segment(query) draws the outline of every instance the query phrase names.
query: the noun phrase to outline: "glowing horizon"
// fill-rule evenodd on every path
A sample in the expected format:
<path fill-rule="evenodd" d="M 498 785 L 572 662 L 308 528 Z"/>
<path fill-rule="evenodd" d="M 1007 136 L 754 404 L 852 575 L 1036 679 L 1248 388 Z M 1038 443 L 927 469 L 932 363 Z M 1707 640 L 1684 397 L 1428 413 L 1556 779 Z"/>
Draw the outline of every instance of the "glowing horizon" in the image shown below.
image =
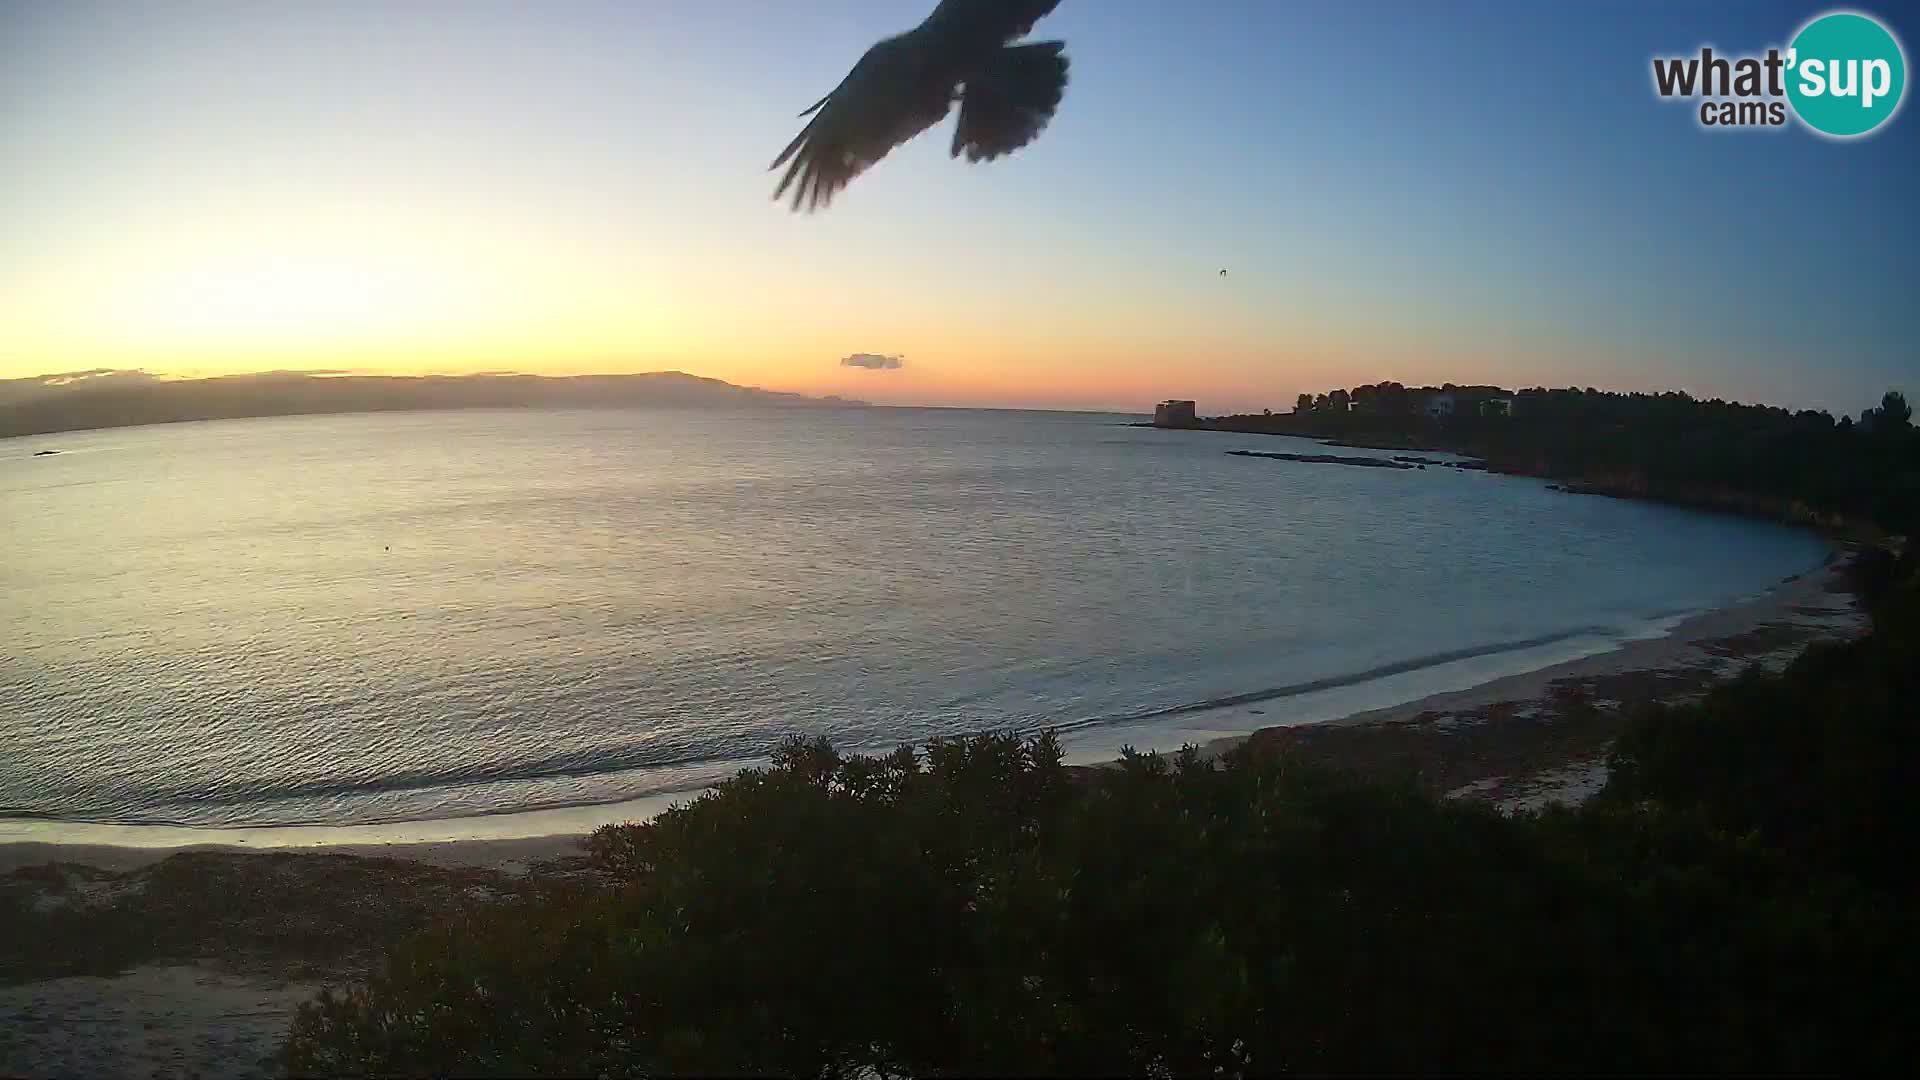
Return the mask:
<path fill-rule="evenodd" d="M 1813 11 L 1545 12 L 1530 4 L 1470 15 L 1340 8 L 1292 15 L 1258 3 L 1177 13 L 1151 0 L 1063 4 L 1044 30 L 1067 41 L 1074 77 L 1058 120 L 1033 146 L 988 167 L 949 162 L 943 125 L 887 158 L 823 215 L 797 218 L 772 202 L 765 164 L 793 132 L 794 115 L 872 42 L 918 16 L 878 0 L 847 0 L 777 13 L 741 0 L 692 8 L 472 3 L 457 21 L 371 3 L 142 9 L 110 4 L 10 5 L 0 18 L 0 379 L 103 367 L 201 375 L 318 368 L 385 373 L 623 373 L 676 369 L 750 386 L 887 403 L 1141 409 L 1166 396 L 1198 399 L 1204 411 L 1289 407 L 1295 394 L 1388 379 L 1659 390 L 1852 412 L 1909 372 L 1920 316 L 1898 295 L 1915 270 L 1920 235 L 1896 178 L 1915 173 L 1910 114 L 1871 142 L 1840 147 L 1797 132 L 1711 137 L 1660 106 L 1645 88 L 1645 55 L 1705 39 L 1760 46 Z M 1538 53 L 1590 72 L 1574 122 L 1513 94 Z M 1438 40 L 1460 58 L 1452 92 L 1472 109 L 1421 112 L 1423 58 Z M 841 367 L 857 351 L 908 356 L 897 371 Z M 1811 257 L 1819 274 L 1766 273 L 1784 251 Z"/>

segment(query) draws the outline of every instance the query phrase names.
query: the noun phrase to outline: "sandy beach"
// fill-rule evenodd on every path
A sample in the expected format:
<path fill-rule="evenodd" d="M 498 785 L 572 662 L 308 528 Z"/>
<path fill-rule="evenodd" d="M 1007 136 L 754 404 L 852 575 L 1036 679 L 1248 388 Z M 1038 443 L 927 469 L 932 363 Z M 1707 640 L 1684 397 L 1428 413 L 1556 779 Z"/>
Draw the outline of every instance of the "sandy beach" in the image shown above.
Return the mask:
<path fill-rule="evenodd" d="M 578 835 L 535 839 L 350 848 L 317 852 L 6 845 L 0 883 L 0 916 L 13 932 L 0 948 L 0 1075 L 31 1077 L 254 1077 L 280 1074 L 274 1061 L 296 1009 L 325 986 L 340 986 L 365 976 L 381 949 L 462 907 L 499 905 L 574 886 L 586 869 Z"/>
<path fill-rule="evenodd" d="M 1285 749 L 1331 765 L 1367 773 L 1409 775 L 1440 796 L 1486 799 L 1508 809 L 1531 809 L 1554 802 L 1579 803 L 1605 785 L 1605 752 L 1632 707 L 1650 702 L 1685 704 L 1752 664 L 1773 672 L 1786 666 L 1810 643 L 1856 637 L 1869 625 L 1847 582 L 1846 561 L 1837 552 L 1823 567 L 1783 581 L 1759 597 L 1684 619 L 1662 636 L 1633 641 L 1620 648 L 1394 706 L 1356 713 L 1329 723 L 1270 728 L 1209 742 L 1202 751 L 1213 757 L 1249 741 L 1262 748 Z"/>
<path fill-rule="evenodd" d="M 158 847 L 32 843 L 0 843 L 0 913 L 15 932 L 0 950 L 0 1076 L 267 1076 L 293 1011 L 321 987 L 361 978 L 382 947 L 461 905 L 492 905 L 576 884 L 589 873 L 577 833 L 529 838 L 333 845 L 320 850 L 209 845 Z M 1605 784 L 1605 750 L 1635 703 L 1687 701 L 1751 663 L 1778 669 L 1812 641 L 1855 636 L 1866 626 L 1836 558 L 1751 600 L 1687 619 L 1662 636 L 1630 642 L 1620 649 L 1325 723 L 1268 728 L 1207 743 L 1204 752 L 1217 755 L 1246 742 L 1364 773 L 1411 776 L 1438 795 L 1489 800 L 1512 810 L 1582 800 Z"/>

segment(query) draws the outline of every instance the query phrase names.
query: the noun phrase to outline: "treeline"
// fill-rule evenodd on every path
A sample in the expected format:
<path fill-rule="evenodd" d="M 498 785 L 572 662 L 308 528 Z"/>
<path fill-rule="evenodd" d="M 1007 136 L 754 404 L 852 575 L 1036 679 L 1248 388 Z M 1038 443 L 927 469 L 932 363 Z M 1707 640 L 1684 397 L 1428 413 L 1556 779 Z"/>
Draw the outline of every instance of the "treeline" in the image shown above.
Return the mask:
<path fill-rule="evenodd" d="M 1920 806 L 1915 700 L 1920 691 L 1920 585 L 1912 557 L 1868 566 L 1875 628 L 1864 640 L 1813 648 L 1781 676 L 1750 675 L 1693 705 L 1640 715 L 1617 746 L 1608 788 L 1588 806 L 1515 817 L 1244 750 L 1214 765 L 1187 751 L 1171 761 L 1130 754 L 1117 770 L 1069 771 L 1053 739 L 986 735 L 865 759 L 803 741 L 652 824 L 603 828 L 590 845 L 608 884 L 502 912 L 462 916 L 400 950 L 365 987 L 318 1000 L 296 1019 L 286 1063 L 294 1073 L 915 1075 L 1069 1073 L 1181 1075 L 1308 1072 L 1893 1071 L 1920 1054 L 1909 1001 L 1920 948 L 1915 842 Z"/>
<path fill-rule="evenodd" d="M 1493 470 L 1573 481 L 1604 493 L 1663 499 L 1827 525 L 1872 525 L 1894 533 L 1911 534 L 1920 523 L 1920 442 L 1905 398 L 1897 390 L 1856 418 L 1696 398 L 1683 393 L 1628 394 L 1576 389 L 1531 389 L 1510 393 L 1495 387 L 1406 387 L 1384 382 L 1302 399 L 1295 413 L 1211 418 L 1203 425 L 1228 430 L 1267 431 L 1386 446 L 1453 450 L 1484 458 Z M 1444 393 L 1451 411 L 1432 416 L 1428 405 Z"/>

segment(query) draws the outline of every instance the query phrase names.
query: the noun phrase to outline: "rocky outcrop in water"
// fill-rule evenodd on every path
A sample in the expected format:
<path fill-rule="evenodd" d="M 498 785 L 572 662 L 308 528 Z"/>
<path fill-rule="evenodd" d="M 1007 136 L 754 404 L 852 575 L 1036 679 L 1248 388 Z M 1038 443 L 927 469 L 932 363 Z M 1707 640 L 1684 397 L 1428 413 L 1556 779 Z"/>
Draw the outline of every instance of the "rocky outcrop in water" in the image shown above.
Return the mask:
<path fill-rule="evenodd" d="M 1368 457 L 1354 457 L 1330 455 L 1277 453 L 1235 450 L 1226 452 L 1230 456 L 1252 457 L 1309 463 L 1333 464 L 1404 470 L 1415 469 L 1414 465 L 1388 459 Z"/>

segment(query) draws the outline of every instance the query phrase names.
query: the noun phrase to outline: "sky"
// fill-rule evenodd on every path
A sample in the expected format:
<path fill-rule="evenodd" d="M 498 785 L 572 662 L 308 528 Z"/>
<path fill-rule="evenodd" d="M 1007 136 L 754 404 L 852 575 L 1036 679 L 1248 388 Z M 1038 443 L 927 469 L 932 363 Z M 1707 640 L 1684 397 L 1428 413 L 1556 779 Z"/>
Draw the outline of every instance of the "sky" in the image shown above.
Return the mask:
<path fill-rule="evenodd" d="M 773 203 L 769 163 L 868 45 L 923 18 L 932 0 L 676 0 L 514 3 L 0 0 L 0 378 L 103 367 L 189 375 L 306 368 L 400 373 L 511 370 L 553 374 L 678 369 L 746 384 L 894 403 L 1140 410 L 1165 397 L 1197 398 L 1203 413 L 1290 406 L 1295 394 L 1386 379 L 1663 390 L 1857 413 L 1892 385 L 1920 392 L 1920 120 L 1909 106 L 1867 140 L 1827 141 L 1802 128 L 1714 133 L 1652 90 L 1651 57 L 1782 46 L 1823 4 L 1065 0 L 1034 36 L 1066 40 L 1072 81 L 1052 127 L 1013 157 L 974 167 L 947 157 L 952 120 L 896 151 L 814 216 Z M 1920 34 L 1920 10 L 1865 7 L 1910 43 Z M 899 365 L 841 363 L 853 354 L 901 358 Z"/>

